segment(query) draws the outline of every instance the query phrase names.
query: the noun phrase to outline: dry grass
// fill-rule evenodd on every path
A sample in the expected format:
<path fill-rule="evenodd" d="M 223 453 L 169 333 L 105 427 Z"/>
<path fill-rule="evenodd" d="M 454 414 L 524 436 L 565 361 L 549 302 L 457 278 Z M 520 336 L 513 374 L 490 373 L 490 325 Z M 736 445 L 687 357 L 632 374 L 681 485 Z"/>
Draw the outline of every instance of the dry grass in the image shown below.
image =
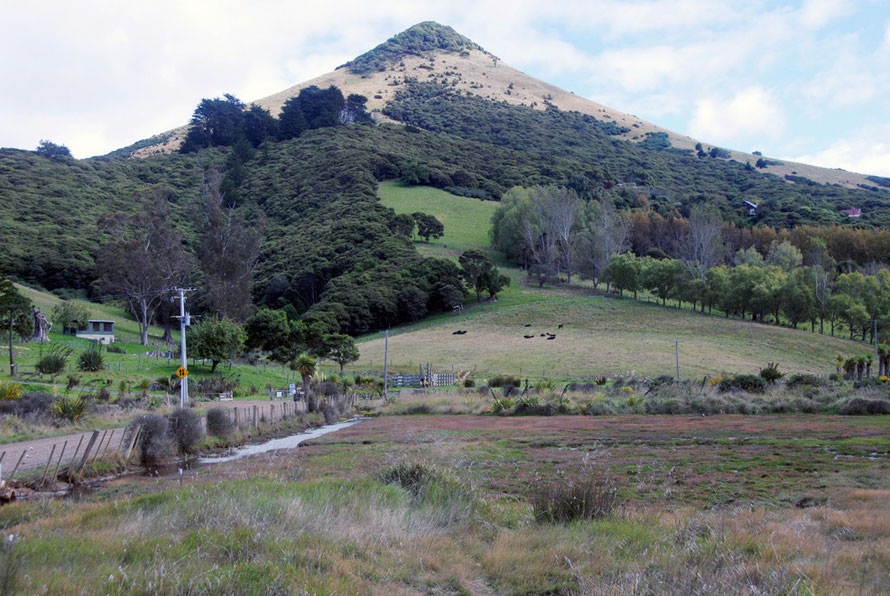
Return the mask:
<path fill-rule="evenodd" d="M 491 440 L 504 442 L 503 450 L 522 444 L 509 433 L 480 434 L 467 423 L 460 440 L 443 440 L 413 418 L 396 420 L 411 432 L 394 434 L 389 417 L 359 424 L 295 451 L 274 453 L 190 474 L 181 488 L 175 479 L 134 479 L 89 502 L 24 502 L 0 509 L 0 528 L 21 538 L 14 545 L 20 570 L 14 574 L 20 590 L 72 594 L 85 592 L 338 593 L 602 594 L 607 593 L 759 594 L 884 593 L 890 579 L 890 486 L 885 475 L 872 477 L 879 487 L 828 487 L 824 504 L 806 509 L 750 505 L 699 508 L 653 498 L 635 498 L 611 515 L 556 524 L 535 522 L 531 503 L 496 480 L 497 469 L 485 470 L 486 458 L 504 464 Z M 594 461 L 575 454 L 575 470 L 609 467 L 617 463 L 622 448 L 598 449 Z M 526 423 L 525 444 L 546 446 L 547 436 L 560 443 L 570 437 Z M 549 474 L 552 450 L 544 461 L 525 453 L 523 466 Z M 729 434 L 747 433 L 738 425 L 758 425 L 740 416 L 722 425 Z M 513 425 L 514 419 L 486 418 L 487 432 Z M 710 418 L 697 425 L 702 437 L 722 423 Z M 615 429 L 626 443 L 638 444 L 639 433 Z M 592 419 L 561 419 L 567 429 Z M 778 421 L 766 435 L 775 435 L 791 421 Z M 615 480 L 620 491 L 633 490 L 624 480 Z"/>
<path fill-rule="evenodd" d="M 581 297 L 550 297 L 528 303 L 470 313 L 459 319 L 442 319 L 434 326 L 418 325 L 390 337 L 389 354 L 391 366 L 412 371 L 417 363 L 430 362 L 444 368 L 475 371 L 481 376 L 488 374 L 517 374 L 534 378 L 589 378 L 596 375 L 637 375 L 654 377 L 675 371 L 674 339 L 679 339 L 681 374 L 684 378 L 700 378 L 705 375 L 756 373 L 768 362 L 778 362 L 785 372 L 825 374 L 833 371 L 836 355 L 862 352 L 861 345 L 845 340 L 816 335 L 807 332 L 700 314 L 628 300 Z M 375 337 L 359 343 L 361 357 L 356 367 L 382 362 L 384 341 Z M 556 340 L 548 341 L 538 335 L 545 332 L 557 333 Z M 466 335 L 451 335 L 458 328 L 468 330 Z M 524 334 L 536 335 L 531 339 L 523 339 Z"/>

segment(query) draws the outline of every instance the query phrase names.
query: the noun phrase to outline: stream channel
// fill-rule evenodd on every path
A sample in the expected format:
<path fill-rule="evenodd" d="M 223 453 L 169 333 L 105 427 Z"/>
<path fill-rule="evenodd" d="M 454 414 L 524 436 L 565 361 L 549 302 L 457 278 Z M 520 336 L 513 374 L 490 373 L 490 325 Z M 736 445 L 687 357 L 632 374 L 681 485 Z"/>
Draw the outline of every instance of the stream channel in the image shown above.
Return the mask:
<path fill-rule="evenodd" d="M 246 445 L 235 449 L 231 452 L 217 456 L 200 457 L 192 460 L 189 467 L 195 467 L 195 464 L 202 465 L 228 462 L 242 458 L 275 450 L 293 448 L 308 440 L 346 428 L 360 422 L 363 418 L 357 417 L 348 420 L 312 429 L 288 436 L 269 440 L 262 443 Z"/>

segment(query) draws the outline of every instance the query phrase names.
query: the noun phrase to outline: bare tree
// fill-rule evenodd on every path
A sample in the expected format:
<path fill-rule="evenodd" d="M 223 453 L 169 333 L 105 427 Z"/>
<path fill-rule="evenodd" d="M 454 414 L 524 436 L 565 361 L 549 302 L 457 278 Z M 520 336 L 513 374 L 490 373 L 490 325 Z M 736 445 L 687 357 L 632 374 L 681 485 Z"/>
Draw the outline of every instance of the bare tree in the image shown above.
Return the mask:
<path fill-rule="evenodd" d="M 104 246 L 97 261 L 100 287 L 126 300 L 132 313 L 139 323 L 141 343 L 148 346 L 148 331 L 159 305 L 168 298 L 170 289 L 186 282 L 191 266 L 191 260 L 183 248 L 183 235 L 168 223 L 168 208 L 167 193 L 157 187 L 150 193 L 144 213 L 124 218 L 114 218 L 116 240 Z"/>
<path fill-rule="evenodd" d="M 680 244 L 681 258 L 688 273 L 694 279 L 706 280 L 706 271 L 723 262 L 723 221 L 715 210 L 705 207 L 697 206 L 692 209 L 688 219 L 684 236 Z"/>
<path fill-rule="evenodd" d="M 600 201 L 599 205 L 589 223 L 593 238 L 593 259 L 596 275 L 595 279 L 601 277 L 608 266 L 612 256 L 626 252 L 629 247 L 630 220 L 626 215 L 618 212 L 611 198 L 607 195 Z"/>
<path fill-rule="evenodd" d="M 225 318 L 241 323 L 253 313 L 252 295 L 253 277 L 258 260 L 261 233 L 257 227 L 247 227 L 243 211 L 225 204 L 225 198 L 220 190 L 221 175 L 214 170 L 207 177 L 202 185 L 202 194 L 205 200 L 207 221 L 202 241 L 198 253 L 204 277 L 204 297 L 209 307 Z"/>
<path fill-rule="evenodd" d="M 574 253 L 576 246 L 576 237 L 578 229 L 578 219 L 581 203 L 576 193 L 566 188 L 547 187 L 548 198 L 546 205 L 549 217 L 547 219 L 550 234 L 556 239 L 556 248 L 559 254 L 559 259 L 564 266 L 567 276 L 567 282 L 571 284 L 571 278 L 574 268 Z"/>

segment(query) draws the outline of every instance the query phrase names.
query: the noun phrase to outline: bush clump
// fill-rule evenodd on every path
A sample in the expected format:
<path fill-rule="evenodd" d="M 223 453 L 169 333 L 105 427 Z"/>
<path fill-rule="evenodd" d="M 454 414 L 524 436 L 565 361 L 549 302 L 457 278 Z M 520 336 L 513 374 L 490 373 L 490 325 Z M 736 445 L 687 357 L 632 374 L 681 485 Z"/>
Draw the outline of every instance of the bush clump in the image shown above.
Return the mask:
<path fill-rule="evenodd" d="M 880 399 L 852 398 L 840 408 L 841 415 L 875 415 L 890 414 L 890 401 Z"/>
<path fill-rule="evenodd" d="M 217 438 L 225 439 L 232 435 L 234 431 L 234 423 L 231 419 L 227 409 L 218 407 L 209 409 L 206 414 L 206 423 L 207 433 Z"/>
<path fill-rule="evenodd" d="M 58 344 L 51 344 L 45 353 L 42 352 L 40 357 L 35 366 L 35 370 L 41 374 L 53 377 L 64 371 L 67 364 L 67 357 L 71 354 L 71 349 Z"/>
<path fill-rule="evenodd" d="M 81 371 L 90 372 L 96 372 L 104 369 L 104 358 L 102 354 L 102 345 L 97 343 L 92 343 L 79 355 L 78 362 L 78 367 Z"/>
<path fill-rule="evenodd" d="M 22 418 L 27 417 L 37 418 L 50 414 L 50 405 L 56 398 L 50 394 L 36 393 L 23 393 L 19 399 L 7 401 L 0 401 L 0 414 L 5 415 L 13 415 Z"/>
<path fill-rule="evenodd" d="M 719 383 L 718 388 L 720 392 L 726 392 L 736 390 L 741 390 L 753 393 L 763 393 L 767 387 L 767 381 L 759 375 L 744 374 L 722 379 Z"/>
<path fill-rule="evenodd" d="M 520 387 L 522 382 L 520 378 L 515 376 L 503 376 L 499 375 L 490 379 L 488 385 L 494 388 L 503 387 L 507 385 L 510 385 L 514 387 Z"/>
<path fill-rule="evenodd" d="M 540 484 L 529 497 L 533 509 L 535 520 L 540 523 L 567 523 L 575 520 L 588 519 L 596 519 L 610 516 L 618 504 L 617 487 L 611 479 L 590 477 L 585 479 L 558 483 Z"/>
<path fill-rule="evenodd" d="M 80 419 L 86 414 L 88 407 L 87 401 L 81 398 L 76 398 L 62 397 L 50 404 L 50 410 L 55 418 L 74 422 Z"/>
<path fill-rule="evenodd" d="M 149 414 L 137 418 L 135 423 L 142 426 L 139 442 L 141 461 L 143 465 L 152 465 L 157 464 L 172 456 L 174 452 L 174 446 L 169 423 L 166 417 L 156 414 Z"/>
<path fill-rule="evenodd" d="M 22 387 L 20 384 L 12 382 L 0 382 L 0 401 L 10 401 L 19 399 L 22 394 Z"/>
<path fill-rule="evenodd" d="M 766 367 L 760 370 L 759 376 L 766 381 L 770 386 L 774 384 L 784 377 L 784 374 L 778 370 L 778 363 L 768 363 Z"/>
<path fill-rule="evenodd" d="M 204 433 L 200 415 L 191 410 L 183 408 L 179 408 L 173 412 L 170 418 L 170 424 L 173 437 L 180 452 L 187 453 L 202 439 Z"/>
<path fill-rule="evenodd" d="M 423 486 L 433 479 L 437 478 L 437 474 L 428 467 L 423 464 L 415 462 L 416 463 L 401 463 L 383 471 L 380 476 L 380 481 L 385 484 L 393 484 L 398 485 L 415 495 L 419 494 Z"/>
<path fill-rule="evenodd" d="M 786 382 L 786 386 L 790 389 L 801 387 L 820 387 L 825 386 L 828 384 L 825 379 L 815 375 L 809 374 L 795 374 L 790 376 Z"/>

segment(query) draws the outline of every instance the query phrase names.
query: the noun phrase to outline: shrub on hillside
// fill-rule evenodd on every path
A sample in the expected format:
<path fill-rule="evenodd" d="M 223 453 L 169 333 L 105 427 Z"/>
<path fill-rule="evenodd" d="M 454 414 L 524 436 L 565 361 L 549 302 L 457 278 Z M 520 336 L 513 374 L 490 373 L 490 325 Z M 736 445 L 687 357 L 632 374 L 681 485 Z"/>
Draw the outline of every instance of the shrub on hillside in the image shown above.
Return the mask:
<path fill-rule="evenodd" d="M 71 354 L 71 349 L 58 344 L 50 344 L 46 351 L 41 350 L 41 354 L 35 366 L 35 370 L 41 374 L 53 377 L 57 375 L 65 369 L 67 362 L 67 357 Z"/>
<path fill-rule="evenodd" d="M 753 393 L 763 393 L 767 387 L 767 381 L 758 375 L 743 374 L 727 378 L 722 379 L 719 383 L 718 387 L 719 391 L 724 392 L 736 390 L 741 390 Z"/>
<path fill-rule="evenodd" d="M 790 376 L 786 382 L 786 386 L 790 389 L 800 387 L 822 387 L 828 384 L 826 380 L 818 376 L 810 374 L 795 374 Z"/>
<path fill-rule="evenodd" d="M 464 388 L 471 388 L 475 387 L 475 382 L 472 378 L 468 378 L 464 380 L 463 384 Z"/>
<path fill-rule="evenodd" d="M 231 420 L 228 409 L 218 407 L 209 409 L 206 414 L 206 423 L 207 433 L 212 436 L 224 439 L 228 438 L 234 431 L 234 422 Z"/>
<path fill-rule="evenodd" d="M 784 377 L 784 373 L 781 373 L 778 369 L 778 363 L 769 363 L 766 367 L 760 370 L 759 375 L 762 378 L 770 385 L 774 384 L 782 378 Z"/>
<path fill-rule="evenodd" d="M 541 523 L 567 523 L 575 520 L 596 519 L 610 516 L 618 505 L 617 487 L 611 479 L 590 477 L 582 480 L 571 480 L 564 482 L 540 484 L 533 491 L 529 498 L 533 509 L 535 520 Z"/>
<path fill-rule="evenodd" d="M 157 464 L 172 456 L 174 452 L 174 444 L 170 429 L 170 425 L 166 417 L 156 414 L 148 414 L 135 419 L 135 424 L 141 425 L 142 429 L 139 440 L 141 462 L 144 466 Z"/>
<path fill-rule="evenodd" d="M 202 439 L 204 433 L 202 427 L 200 415 L 191 410 L 183 408 L 179 408 L 173 412 L 170 418 L 170 424 L 173 437 L 180 452 L 187 453 Z"/>
<path fill-rule="evenodd" d="M 78 367 L 81 371 L 90 372 L 96 372 L 104 369 L 104 361 L 101 344 L 96 343 L 92 343 L 79 355 L 78 362 Z"/>

